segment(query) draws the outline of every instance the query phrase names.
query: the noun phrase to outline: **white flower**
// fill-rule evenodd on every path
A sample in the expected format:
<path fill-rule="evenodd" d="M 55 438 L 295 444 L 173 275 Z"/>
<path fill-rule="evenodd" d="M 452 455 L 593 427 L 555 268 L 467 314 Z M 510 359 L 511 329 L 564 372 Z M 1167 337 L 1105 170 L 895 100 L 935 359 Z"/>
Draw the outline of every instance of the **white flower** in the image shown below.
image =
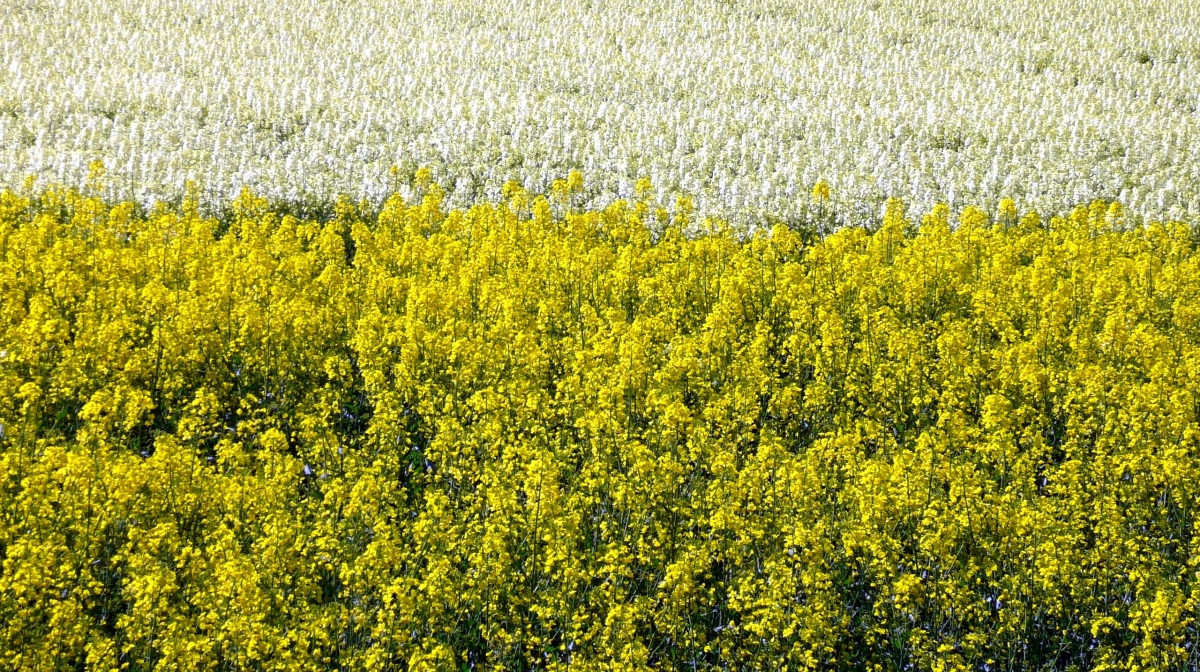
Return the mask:
<path fill-rule="evenodd" d="M 1011 0 L 978 13 L 976 2 L 940 0 L 938 21 L 897 2 L 872 9 L 848 2 L 786 12 L 766 3 L 752 20 L 741 3 L 674 2 L 669 11 L 623 2 L 546 4 L 530 15 L 501 0 L 235 2 L 210 0 L 147 11 L 135 0 L 96 0 L 49 13 L 22 2 L 1 22 L 0 186 L 16 187 L 31 172 L 45 182 L 83 182 L 89 161 L 101 157 L 110 167 L 110 190 L 148 200 L 180 193 L 184 176 L 194 176 L 215 196 L 235 195 L 246 180 L 267 197 L 383 197 L 391 164 L 432 167 L 457 206 L 485 197 L 511 178 L 531 180 L 535 190 L 585 165 L 592 206 L 616 199 L 623 184 L 652 173 L 656 185 L 693 185 L 701 212 L 739 217 L 738 204 L 786 215 L 796 212 L 815 179 L 826 179 L 844 212 L 872 212 L 888 196 L 901 196 L 916 210 L 945 199 L 988 206 L 1007 195 L 1046 214 L 1082 200 L 1128 194 L 1131 213 L 1199 215 L 1200 61 L 1187 47 L 1200 37 L 1189 3 L 1157 3 L 1130 14 L 1119 0 Z M 1125 17 L 1093 27 L 1093 15 Z"/>

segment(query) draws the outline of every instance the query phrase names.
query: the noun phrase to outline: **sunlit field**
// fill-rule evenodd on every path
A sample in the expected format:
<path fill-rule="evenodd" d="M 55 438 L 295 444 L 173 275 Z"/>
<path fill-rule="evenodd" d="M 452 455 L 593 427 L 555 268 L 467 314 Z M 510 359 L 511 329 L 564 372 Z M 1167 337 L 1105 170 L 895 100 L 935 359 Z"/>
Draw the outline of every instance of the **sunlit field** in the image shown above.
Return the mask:
<path fill-rule="evenodd" d="M 538 192 L 576 168 L 589 175 L 587 203 L 600 207 L 632 194 L 635 180 L 649 176 L 661 198 L 682 190 L 695 196 L 699 212 L 761 223 L 768 215 L 796 218 L 810 186 L 825 178 L 846 221 L 878 220 L 886 197 L 897 197 L 924 211 L 938 202 L 991 208 L 1005 196 L 1048 215 L 1094 199 L 1119 200 L 1135 214 L 1164 220 L 1200 217 L 1200 4 L 1180 0 L 860 1 L 535 2 L 507 0 L 297 2 L 85 0 L 14 0 L 0 11 L 0 179 L 16 185 L 32 172 L 42 184 L 81 184 L 93 159 L 106 161 L 117 194 L 144 202 L 181 195 L 183 182 L 194 178 L 212 202 L 229 202 L 245 185 L 274 200 L 328 200 L 341 193 L 379 203 L 394 188 L 388 169 L 430 166 L 456 206 L 500 198 L 500 187 L 511 178 Z"/>
<path fill-rule="evenodd" d="M 0 670 L 552 671 L 841 670 L 952 672 L 1200 670 L 1200 191 L 1199 187 L 1200 5 L 1190 2 L 623 3 L 429 2 L 160 3 L 15 1 L 0 7 L 0 620 Z"/>

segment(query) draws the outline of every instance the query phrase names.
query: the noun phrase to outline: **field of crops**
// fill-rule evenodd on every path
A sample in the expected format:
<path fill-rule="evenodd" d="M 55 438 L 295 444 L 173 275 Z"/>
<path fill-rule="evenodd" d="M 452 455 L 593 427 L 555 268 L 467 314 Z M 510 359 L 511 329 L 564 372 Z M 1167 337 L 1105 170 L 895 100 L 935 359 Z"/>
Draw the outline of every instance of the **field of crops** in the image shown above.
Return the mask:
<path fill-rule="evenodd" d="M 911 220 L 895 201 L 877 232 L 849 228 L 826 237 L 781 226 L 743 238 L 726 226 L 688 236 L 690 203 L 664 209 L 643 200 L 575 214 L 576 175 L 550 200 L 510 186 L 504 204 L 444 213 L 438 186 L 416 183 L 420 204 L 394 197 L 372 218 L 344 200 L 323 224 L 279 215 L 245 193 L 227 227 L 198 216 L 194 200 L 147 216 L 62 192 L 0 201 L 2 500 L 0 603 L 5 668 L 127 669 L 696 669 L 1067 669 L 1179 669 L 1199 662 L 1200 540 L 1193 535 L 1200 482 L 1200 261 L 1194 232 L 1181 224 L 1126 228 L 1121 207 L 1100 202 L 1047 222 L 1006 204 L 993 215 L 969 208 L 952 224 L 944 206 Z"/>
<path fill-rule="evenodd" d="M 1200 667 L 1200 102 L 1200 5 L 1192 1 L 943 0 L 810 3 L 789 0 L 553 3 L 524 0 L 294 1 L 11 0 L 0 16 L 0 670 L 513 670 L 1175 671 Z"/>
<path fill-rule="evenodd" d="M 190 178 L 215 202 L 228 202 L 246 185 L 274 200 L 330 200 L 340 192 L 378 204 L 393 189 L 388 169 L 430 166 L 454 206 L 499 199 L 501 185 L 514 178 L 536 192 L 576 168 L 589 175 L 588 203 L 597 207 L 632 196 L 635 180 L 649 176 L 662 199 L 681 189 L 695 196 L 699 211 L 745 221 L 792 216 L 815 181 L 829 180 L 839 211 L 850 221 L 877 219 L 888 196 L 925 211 L 938 202 L 992 208 L 1004 197 L 1048 215 L 1097 198 L 1122 201 L 1133 213 L 1159 219 L 1200 220 L 1200 4 L 1193 0 L 685 0 L 649 3 L 626 0 L 292 0 L 6 0 L 0 17 L 0 181 L 80 184 L 92 159 L 106 161 L 117 195 L 143 201 L 178 196 Z"/>

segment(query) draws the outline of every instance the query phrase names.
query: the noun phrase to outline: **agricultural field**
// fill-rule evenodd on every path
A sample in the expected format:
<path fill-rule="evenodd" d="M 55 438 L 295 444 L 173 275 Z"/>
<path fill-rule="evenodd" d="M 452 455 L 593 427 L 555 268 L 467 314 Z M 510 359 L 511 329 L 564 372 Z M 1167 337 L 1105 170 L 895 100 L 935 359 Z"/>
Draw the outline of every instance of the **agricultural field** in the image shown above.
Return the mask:
<path fill-rule="evenodd" d="M 501 185 L 513 179 L 538 192 L 576 168 L 588 175 L 590 206 L 632 196 L 635 180 L 649 176 L 660 198 L 685 190 L 702 212 L 748 222 L 801 216 L 801 200 L 823 178 L 848 223 L 879 218 L 886 197 L 898 197 L 922 211 L 939 202 L 992 208 L 1005 196 L 1049 216 L 1097 198 L 1121 201 L 1134 214 L 1163 219 L 1200 218 L 1200 4 L 1190 0 L 891 0 L 669 0 L 665 2 L 480 0 L 258 2 L 247 0 L 8 0 L 0 12 L 0 179 L 17 186 L 31 173 L 43 184 L 81 184 L 93 159 L 106 162 L 115 194 L 144 202 L 181 195 L 183 182 L 194 179 L 214 202 L 228 202 L 246 185 L 274 200 L 325 201 L 341 193 L 379 205 L 395 186 L 389 169 L 429 166 L 455 206 L 500 198 Z"/>
<path fill-rule="evenodd" d="M 552 671 L 567 670 L 1175 671 L 1200 668 L 1200 133 L 1200 4 L 1188 1 L 664 2 L 176 2 L 12 0 L 0 7 L 0 663 L 0 670 Z"/>

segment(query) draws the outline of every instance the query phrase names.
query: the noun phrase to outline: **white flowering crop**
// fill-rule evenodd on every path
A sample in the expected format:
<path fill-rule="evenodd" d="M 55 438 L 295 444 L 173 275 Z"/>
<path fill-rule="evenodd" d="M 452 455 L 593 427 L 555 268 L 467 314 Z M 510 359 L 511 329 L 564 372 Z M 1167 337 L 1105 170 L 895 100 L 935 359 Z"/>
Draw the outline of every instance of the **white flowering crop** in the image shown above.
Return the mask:
<path fill-rule="evenodd" d="M 831 183 L 835 202 L 852 217 L 873 215 L 884 198 L 897 195 L 919 209 L 938 201 L 987 205 L 1005 196 L 1046 213 L 1097 197 L 1118 198 L 1138 214 L 1187 218 L 1200 215 L 1200 3 L 1193 0 L 883 0 L 819 3 L 778 0 L 529 2 L 518 0 L 9 0 L 0 12 L 0 185 L 17 186 L 31 173 L 42 183 L 80 183 L 93 159 L 105 161 L 114 191 L 146 201 L 178 194 L 190 178 L 221 200 L 245 185 L 278 199 L 327 198 L 339 192 L 375 200 L 391 188 L 389 167 L 429 165 L 457 204 L 498 196 L 502 183 L 517 177 L 536 190 L 576 168 L 585 171 L 592 205 L 631 194 L 635 179 L 648 175 L 659 192 L 694 193 L 699 211 L 736 217 L 796 213 L 817 179 Z"/>

